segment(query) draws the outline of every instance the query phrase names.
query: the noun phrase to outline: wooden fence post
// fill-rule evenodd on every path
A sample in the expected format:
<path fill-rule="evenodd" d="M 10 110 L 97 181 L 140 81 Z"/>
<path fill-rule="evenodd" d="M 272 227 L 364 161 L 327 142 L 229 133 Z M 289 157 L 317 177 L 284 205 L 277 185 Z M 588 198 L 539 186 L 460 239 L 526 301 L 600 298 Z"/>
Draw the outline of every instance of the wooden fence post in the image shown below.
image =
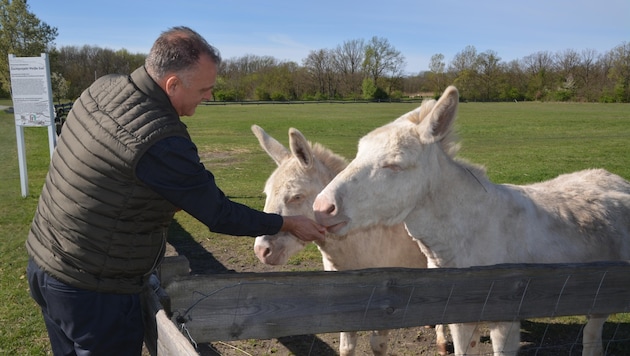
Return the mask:
<path fill-rule="evenodd" d="M 194 348 L 189 339 L 187 339 L 170 319 L 170 299 L 161 287 L 160 282 L 156 275 L 151 277 L 149 285 L 144 290 L 142 299 L 143 305 L 143 314 L 145 326 L 145 345 L 147 349 L 152 356 L 198 356 L 198 352 Z M 159 273 L 168 282 L 179 275 L 187 275 L 189 270 L 187 258 L 175 257 L 166 257 Z"/>

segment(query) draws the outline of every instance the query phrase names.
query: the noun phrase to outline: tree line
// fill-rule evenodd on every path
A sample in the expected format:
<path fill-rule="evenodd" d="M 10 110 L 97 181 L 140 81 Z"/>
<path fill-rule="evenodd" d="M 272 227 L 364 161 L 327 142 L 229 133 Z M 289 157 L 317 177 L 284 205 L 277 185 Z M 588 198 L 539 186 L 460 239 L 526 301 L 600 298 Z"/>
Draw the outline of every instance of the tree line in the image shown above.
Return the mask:
<path fill-rule="evenodd" d="M 450 84 L 457 85 L 463 100 L 478 101 L 550 100 L 555 101 L 616 102 L 630 102 L 630 42 L 624 42 L 602 54 L 592 49 L 567 49 L 556 52 L 540 51 L 516 60 L 502 61 L 498 53 L 492 50 L 480 52 L 471 44 L 459 52 L 447 63 L 444 55 L 439 53 L 432 55 L 428 70 L 415 74 L 405 74 L 406 57 L 384 38 L 375 36 L 367 40 L 358 39 L 347 40 L 334 48 L 313 50 L 300 63 L 278 60 L 272 56 L 248 55 L 222 60 L 214 92 L 215 100 L 233 101 L 252 100 L 384 100 L 423 96 L 437 96 Z M 0 97 L 10 97 L 10 78 L 7 58 L 9 53 L 19 56 L 39 56 L 43 51 L 49 54 L 53 95 L 56 101 L 76 99 L 98 76 L 113 73 L 128 74 L 143 64 L 146 54 L 91 46 L 54 46 L 57 29 L 41 21 L 29 11 L 26 0 L 0 0 Z"/>
<path fill-rule="evenodd" d="M 220 78 L 215 95 L 219 100 L 318 100 L 395 99 L 425 95 L 439 96 L 448 85 L 457 85 L 463 100 L 476 101 L 516 101 L 529 100 L 602 102 L 630 102 L 630 42 L 624 42 L 604 53 L 589 49 L 578 50 L 568 49 L 556 52 L 540 51 L 516 60 L 504 62 L 495 51 L 478 52 L 474 46 L 468 46 L 458 53 L 447 63 L 443 54 L 433 54 L 428 70 L 414 75 L 403 75 L 405 57 L 383 38 L 374 37 L 367 42 L 361 39 L 347 41 L 333 49 L 322 49 L 310 52 L 300 65 L 293 62 L 280 62 L 273 58 L 250 55 L 224 61 L 220 70 Z"/>

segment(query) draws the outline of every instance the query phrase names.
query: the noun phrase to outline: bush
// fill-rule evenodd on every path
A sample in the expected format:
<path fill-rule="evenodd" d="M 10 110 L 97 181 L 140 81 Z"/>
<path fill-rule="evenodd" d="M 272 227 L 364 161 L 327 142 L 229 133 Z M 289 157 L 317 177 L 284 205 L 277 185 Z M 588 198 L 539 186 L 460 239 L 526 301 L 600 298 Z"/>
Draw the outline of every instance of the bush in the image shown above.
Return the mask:
<path fill-rule="evenodd" d="M 362 84 L 362 88 L 363 98 L 367 100 L 375 99 L 375 95 L 377 88 L 373 81 L 372 81 L 368 79 L 364 79 Z"/>
<path fill-rule="evenodd" d="M 270 99 L 273 101 L 285 101 L 287 100 L 285 95 L 284 94 L 279 92 L 276 92 L 270 95 Z"/>
<path fill-rule="evenodd" d="M 213 92 L 213 95 L 216 100 L 223 101 L 235 101 L 242 100 L 246 97 L 245 96 L 244 94 L 240 94 L 237 90 L 233 89 L 226 89 L 222 90 L 218 90 Z"/>
<path fill-rule="evenodd" d="M 271 100 L 271 96 L 270 93 L 265 90 L 261 88 L 256 88 L 255 93 L 256 99 L 262 101 L 269 101 Z"/>
<path fill-rule="evenodd" d="M 397 91 L 392 92 L 390 96 L 390 99 L 399 100 L 403 98 L 403 93 L 399 90 L 395 90 Z"/>
<path fill-rule="evenodd" d="M 557 101 L 569 101 L 573 96 L 573 92 L 569 90 L 561 89 L 559 89 L 553 93 L 554 99 Z"/>

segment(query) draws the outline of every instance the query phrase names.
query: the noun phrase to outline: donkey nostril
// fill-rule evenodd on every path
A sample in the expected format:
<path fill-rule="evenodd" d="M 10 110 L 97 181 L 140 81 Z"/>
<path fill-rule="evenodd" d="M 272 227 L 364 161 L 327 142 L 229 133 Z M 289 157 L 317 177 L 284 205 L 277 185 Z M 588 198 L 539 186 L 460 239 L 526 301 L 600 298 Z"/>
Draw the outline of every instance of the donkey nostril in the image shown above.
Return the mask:
<path fill-rule="evenodd" d="M 337 208 L 334 202 L 324 198 L 320 195 L 318 196 L 313 205 L 313 207 L 316 216 L 320 216 L 331 215 L 335 214 L 337 212 Z"/>
<path fill-rule="evenodd" d="M 266 257 L 271 254 L 271 249 L 269 248 L 265 248 L 262 254 L 262 257 Z"/>

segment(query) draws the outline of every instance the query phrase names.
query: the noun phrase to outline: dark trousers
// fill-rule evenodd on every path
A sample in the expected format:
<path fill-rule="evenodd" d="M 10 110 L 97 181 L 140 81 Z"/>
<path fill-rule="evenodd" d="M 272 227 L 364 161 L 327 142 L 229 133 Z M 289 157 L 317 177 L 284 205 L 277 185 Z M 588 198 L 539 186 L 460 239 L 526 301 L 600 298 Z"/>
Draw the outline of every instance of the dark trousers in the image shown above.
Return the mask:
<path fill-rule="evenodd" d="M 27 270 L 31 296 L 40 305 L 51 343 L 52 350 L 55 356 L 64 355 L 90 356 L 101 355 L 126 355 L 140 356 L 142 352 L 142 346 L 144 333 L 139 294 L 122 294 L 100 293 L 73 287 L 59 281 L 41 270 L 34 261 L 30 258 Z"/>

